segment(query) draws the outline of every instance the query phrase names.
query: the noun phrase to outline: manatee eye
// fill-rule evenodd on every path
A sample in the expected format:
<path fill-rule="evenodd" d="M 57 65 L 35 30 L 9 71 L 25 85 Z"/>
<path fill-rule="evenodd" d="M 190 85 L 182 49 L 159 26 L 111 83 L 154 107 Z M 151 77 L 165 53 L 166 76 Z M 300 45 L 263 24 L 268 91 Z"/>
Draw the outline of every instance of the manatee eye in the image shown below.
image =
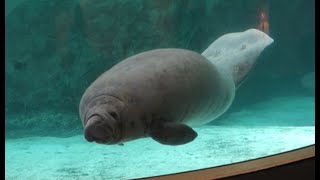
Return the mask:
<path fill-rule="evenodd" d="M 112 111 L 113 112 L 109 112 L 110 115 L 115 119 L 119 118 L 118 117 L 117 113 L 116 113 Z"/>

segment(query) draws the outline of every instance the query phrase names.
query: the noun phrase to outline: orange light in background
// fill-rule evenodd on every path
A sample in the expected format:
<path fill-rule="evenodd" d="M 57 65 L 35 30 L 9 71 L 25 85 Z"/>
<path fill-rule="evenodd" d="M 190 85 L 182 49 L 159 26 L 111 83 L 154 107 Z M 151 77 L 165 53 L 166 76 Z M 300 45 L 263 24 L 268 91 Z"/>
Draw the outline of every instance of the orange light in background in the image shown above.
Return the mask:
<path fill-rule="evenodd" d="M 265 11 L 261 11 L 260 14 L 259 18 L 259 22 L 258 29 L 266 33 L 267 34 L 269 34 L 269 26 L 268 15 Z"/>
<path fill-rule="evenodd" d="M 269 18 L 268 5 L 268 1 L 266 0 L 261 0 L 260 2 L 260 6 L 261 8 L 259 12 L 259 20 L 258 29 L 266 33 L 267 34 L 269 34 Z"/>

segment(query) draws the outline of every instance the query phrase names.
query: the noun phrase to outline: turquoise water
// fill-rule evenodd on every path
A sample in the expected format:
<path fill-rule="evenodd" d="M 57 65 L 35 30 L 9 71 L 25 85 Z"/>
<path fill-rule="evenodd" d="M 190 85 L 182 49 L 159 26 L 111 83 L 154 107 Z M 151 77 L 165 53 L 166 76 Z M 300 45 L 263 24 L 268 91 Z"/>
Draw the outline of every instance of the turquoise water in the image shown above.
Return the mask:
<path fill-rule="evenodd" d="M 299 0 L 291 1 L 260 1 L 250 0 L 226 1 L 210 0 L 196 1 L 188 0 L 162 1 L 128 0 L 120 1 L 54 0 L 56 1 L 23 0 L 6 2 L 6 63 L 5 70 L 6 86 L 5 153 L 5 179 L 131 179 L 187 171 L 233 163 L 275 154 L 314 144 L 315 105 L 314 68 L 314 1 Z M 237 89 L 235 99 L 229 110 L 217 119 L 202 127 L 194 128 L 199 135 L 193 142 L 179 146 L 164 146 L 149 138 L 134 140 L 122 145 L 107 146 L 87 142 L 84 137 L 78 110 L 81 97 L 87 87 L 102 73 L 125 58 L 138 53 L 152 49 L 170 47 L 187 49 L 201 53 L 215 40 L 226 33 L 239 32 L 252 28 L 259 28 L 259 16 L 262 11 L 267 12 L 269 28 L 263 28 L 275 41 L 261 53 L 255 66 L 244 83 Z"/>

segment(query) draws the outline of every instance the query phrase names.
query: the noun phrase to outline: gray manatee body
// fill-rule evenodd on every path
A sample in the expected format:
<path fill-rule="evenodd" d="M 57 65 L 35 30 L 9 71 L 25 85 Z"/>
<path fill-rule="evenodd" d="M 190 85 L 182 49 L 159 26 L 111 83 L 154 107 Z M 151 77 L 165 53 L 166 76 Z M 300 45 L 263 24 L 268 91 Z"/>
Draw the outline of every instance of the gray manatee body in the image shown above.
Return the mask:
<path fill-rule="evenodd" d="M 234 83 L 221 74 L 215 66 L 205 58 L 199 54 L 188 50 L 178 49 L 158 49 L 141 53 L 124 60 L 100 76 L 87 90 L 83 96 L 80 105 L 80 115 L 85 127 L 86 138 L 90 141 L 96 141 L 100 143 L 113 144 L 135 139 L 149 136 L 163 144 L 183 144 L 193 140 L 197 135 L 189 126 L 195 126 L 204 124 L 214 119 L 225 111 L 230 105 L 234 97 Z M 104 121 L 110 128 L 97 130 L 96 125 L 98 121 Z M 92 120 L 91 126 L 87 121 L 89 121 Z"/>
<path fill-rule="evenodd" d="M 160 143 L 168 145 L 178 145 L 192 142 L 198 135 L 191 127 L 203 125 L 215 119 L 227 110 L 233 101 L 236 89 L 246 78 L 248 73 L 253 66 L 261 51 L 274 41 L 266 34 L 253 28 L 243 32 L 226 34 L 215 41 L 201 54 L 187 50 L 179 49 L 157 49 L 137 54 L 122 61 L 104 73 L 93 82 L 85 92 L 81 100 L 79 110 L 84 129 L 85 138 L 90 142 L 95 142 L 103 144 L 116 144 L 144 137 L 150 137 Z"/>

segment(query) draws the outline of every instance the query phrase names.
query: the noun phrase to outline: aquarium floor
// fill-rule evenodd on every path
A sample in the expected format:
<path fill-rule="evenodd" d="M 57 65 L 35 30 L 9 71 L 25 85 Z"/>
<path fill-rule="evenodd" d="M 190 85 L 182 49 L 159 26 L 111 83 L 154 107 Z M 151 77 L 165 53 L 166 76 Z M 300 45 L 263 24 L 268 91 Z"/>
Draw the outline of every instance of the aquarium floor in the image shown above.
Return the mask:
<path fill-rule="evenodd" d="M 206 126 L 196 129 L 199 135 L 197 139 L 193 142 L 182 146 L 164 146 L 157 143 L 148 138 L 130 142 L 122 146 L 117 145 L 113 146 L 100 145 L 86 142 L 81 135 L 68 138 L 38 137 L 7 140 L 5 150 L 6 155 L 5 162 L 5 175 L 6 179 L 115 179 L 125 179 L 159 175 L 204 168 L 237 162 L 282 152 L 312 144 L 314 144 L 314 127 L 246 127 L 236 126 L 232 127 L 212 126 Z"/>
<path fill-rule="evenodd" d="M 314 111 L 314 98 L 308 97 L 290 97 L 286 98 L 279 98 L 257 104 L 224 117 L 222 121 L 195 129 L 198 133 L 198 137 L 191 143 L 180 146 L 166 146 L 158 143 L 149 138 L 142 139 L 126 143 L 122 146 L 118 145 L 109 146 L 86 142 L 82 135 L 67 137 L 28 137 L 5 140 L 5 178 L 9 180 L 39 179 L 48 180 L 99 179 L 118 180 L 160 175 L 204 168 L 238 162 L 279 153 L 309 145 L 315 144 Z"/>

